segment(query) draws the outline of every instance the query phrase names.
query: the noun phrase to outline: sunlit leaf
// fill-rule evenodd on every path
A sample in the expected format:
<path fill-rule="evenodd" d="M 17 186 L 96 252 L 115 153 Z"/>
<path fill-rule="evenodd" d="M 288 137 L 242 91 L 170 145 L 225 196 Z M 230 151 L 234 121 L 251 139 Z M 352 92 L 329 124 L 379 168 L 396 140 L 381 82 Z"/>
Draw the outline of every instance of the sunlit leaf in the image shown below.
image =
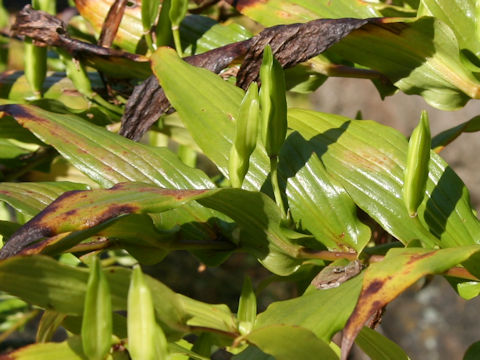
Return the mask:
<path fill-rule="evenodd" d="M 45 142 L 55 147 L 64 157 L 88 176 L 105 187 L 124 181 L 142 181 L 170 188 L 210 188 L 214 185 L 201 171 L 192 169 L 183 164 L 172 152 L 165 148 L 155 148 L 134 142 L 112 133 L 103 128 L 93 125 L 74 115 L 52 113 L 29 105 L 3 105 L 0 110 L 11 115 L 24 127 L 28 129 Z"/>
<path fill-rule="evenodd" d="M 454 266 L 463 262 L 480 250 L 480 245 L 443 249 L 435 251 L 417 248 L 391 249 L 382 261 L 370 265 L 364 272 L 362 291 L 354 311 L 345 327 L 342 342 L 342 360 L 346 358 L 356 336 L 368 319 L 383 307 L 394 299 L 419 279 L 428 274 L 436 274 L 441 273 Z"/>
<path fill-rule="evenodd" d="M 6 182 L 0 183 L 0 200 L 6 202 L 16 210 L 30 217 L 35 215 L 61 195 L 67 191 L 76 190 L 84 190 L 89 189 L 87 185 L 69 182 L 58 182 L 28 183 L 29 182 L 15 183 L 10 183 Z"/>
<path fill-rule="evenodd" d="M 339 358 L 334 351 L 329 347 L 328 343 L 318 338 L 310 331 L 302 327 L 285 325 L 273 325 L 262 328 L 256 329 L 249 334 L 246 339 L 257 346 L 266 353 L 274 356 L 278 360 L 290 360 L 295 358 L 309 360 L 314 360 L 318 359 L 320 353 L 322 359 L 329 360 L 335 360 Z"/>
<path fill-rule="evenodd" d="M 405 168 L 407 152 L 407 141 L 403 135 L 393 129 L 371 121 L 349 119 L 341 116 L 297 109 L 292 109 L 289 113 L 289 126 L 296 130 L 310 143 L 330 174 L 341 183 L 356 204 L 365 211 L 388 231 L 405 244 L 414 239 L 420 239 L 430 246 L 437 245 L 445 247 L 475 244 L 480 236 L 480 222 L 473 214 L 467 189 L 460 179 L 436 153 L 431 152 L 430 170 L 425 199 L 419 208 L 418 214 L 421 224 L 409 216 L 402 199 L 403 172 Z"/>
<path fill-rule="evenodd" d="M 319 290 L 312 288 L 304 294 L 297 298 L 273 303 L 262 313 L 258 317 L 254 329 L 259 329 L 277 324 L 282 324 L 296 326 L 300 326 L 311 331 L 319 338 L 328 342 L 335 333 L 343 328 L 354 308 L 361 289 L 362 277 L 363 276 L 359 275 L 339 286 L 340 287 L 323 290 Z"/>
<path fill-rule="evenodd" d="M 457 138 L 463 133 L 469 133 L 476 132 L 480 131 L 480 116 L 475 116 L 475 117 L 461 124 L 454 127 L 441 132 L 435 136 L 432 140 L 432 148 L 435 152 L 439 153 L 445 147 Z"/>
<path fill-rule="evenodd" d="M 376 331 L 367 327 L 363 327 L 356 338 L 355 343 L 373 360 L 408 360 L 410 359 L 401 347 Z"/>

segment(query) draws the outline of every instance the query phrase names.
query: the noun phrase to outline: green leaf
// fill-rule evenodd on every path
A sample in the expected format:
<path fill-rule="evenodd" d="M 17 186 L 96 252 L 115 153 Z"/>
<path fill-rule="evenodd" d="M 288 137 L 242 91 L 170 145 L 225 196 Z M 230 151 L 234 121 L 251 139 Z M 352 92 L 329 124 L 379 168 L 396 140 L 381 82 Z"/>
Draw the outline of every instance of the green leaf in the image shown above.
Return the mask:
<path fill-rule="evenodd" d="M 367 327 L 363 327 L 356 339 L 355 342 L 372 360 L 408 360 L 410 359 L 401 347 L 376 331 Z"/>
<path fill-rule="evenodd" d="M 432 16 L 448 25 L 453 31 L 458 41 L 460 49 L 467 49 L 477 55 L 480 55 L 480 43 L 478 35 L 478 25 L 476 17 L 478 13 L 477 6 L 475 0 L 421 0 L 418 10 L 417 16 Z"/>
<path fill-rule="evenodd" d="M 12 183 L 6 182 L 0 183 L 0 200 L 6 202 L 16 210 L 25 215 L 31 217 L 35 215 L 42 210 L 62 194 L 68 191 L 75 190 L 84 190 L 89 189 L 87 185 L 69 182 L 60 182 L 47 182 L 31 183 L 27 182 L 17 183 Z"/>
<path fill-rule="evenodd" d="M 289 239 L 288 234 L 282 226 L 282 216 L 279 208 L 269 197 L 262 193 L 246 191 L 239 189 L 221 189 L 197 200 L 201 204 L 219 211 L 233 219 L 241 229 L 240 238 L 240 246 L 254 255 L 269 270 L 279 275 L 289 275 L 298 269 L 302 262 L 299 256 L 301 247 Z"/>
<path fill-rule="evenodd" d="M 76 360 L 83 360 L 87 359 L 82 349 L 82 345 L 80 337 L 71 337 L 66 341 L 58 343 L 42 343 L 30 345 L 19 349 L 9 354 L 9 359 L 16 360 L 49 360 L 53 359 Z"/>
<path fill-rule="evenodd" d="M 187 45 L 184 51 L 184 55 L 195 55 L 235 42 L 246 40 L 252 36 L 250 32 L 242 26 L 234 22 L 230 23 L 219 23 L 209 17 L 197 15 L 188 15 L 183 20 L 180 27 L 180 33 L 182 41 Z"/>
<path fill-rule="evenodd" d="M 473 299 L 473 298 L 477 297 L 480 293 L 480 283 L 475 281 L 468 281 L 466 282 L 462 282 L 458 283 L 456 287 L 459 295 L 463 298 L 467 300 Z"/>
<path fill-rule="evenodd" d="M 371 216 L 386 230 L 405 244 L 415 239 L 420 239 L 430 246 L 438 245 L 442 247 L 447 247 L 474 244 L 480 237 L 480 222 L 473 214 L 469 198 L 468 191 L 460 179 L 440 157 L 432 152 L 425 198 L 418 211 L 418 216 L 422 224 L 409 217 L 402 199 L 403 174 L 407 150 L 407 142 L 404 136 L 395 130 L 372 121 L 360 120 L 352 120 L 341 116 L 297 109 L 292 109 L 289 113 L 289 126 L 300 133 L 313 147 L 329 173 L 340 182 L 356 204 Z"/>
<path fill-rule="evenodd" d="M 0 138 L 14 139 L 20 141 L 24 143 L 31 143 L 42 144 L 36 137 L 17 123 L 13 118 L 9 117 L 4 117 L 0 122 Z"/>
<path fill-rule="evenodd" d="M 322 359 L 329 360 L 335 360 L 339 358 L 334 351 L 329 347 L 328 343 L 318 338 L 310 331 L 302 327 L 285 325 L 273 325 L 256 329 L 249 334 L 246 338 L 249 342 L 257 346 L 266 353 L 274 356 L 278 360 L 304 359 L 307 360 L 317 360 L 320 353 Z"/>
<path fill-rule="evenodd" d="M 202 150 L 217 166 L 224 175 L 228 178 L 228 170 L 229 156 L 234 136 L 234 125 L 233 120 L 238 112 L 240 104 L 244 96 L 244 91 L 226 82 L 216 75 L 207 70 L 194 67 L 181 60 L 173 50 L 165 48 L 161 48 L 152 55 L 152 67 L 169 100 L 177 110 L 182 120 L 195 141 Z M 259 189 L 267 177 L 268 161 L 266 155 L 258 146 L 251 156 L 251 165 L 244 182 L 245 189 Z"/>
<path fill-rule="evenodd" d="M 419 248 L 391 249 L 382 261 L 370 265 L 364 272 L 362 291 L 355 308 L 344 330 L 344 335 L 342 341 L 342 354 L 347 355 L 358 333 L 371 316 L 393 300 L 410 286 L 422 277 L 429 274 L 440 274 L 452 267 L 465 261 L 480 250 L 480 244 L 433 251 Z"/>
<path fill-rule="evenodd" d="M 241 90 L 222 80 L 211 72 L 193 67 L 180 60 L 172 50 L 159 49 L 152 57 L 154 71 L 159 78 L 169 99 L 178 112 L 195 141 L 206 155 L 215 163 L 225 176 L 228 176 L 228 156 L 234 138 L 235 126 L 231 120 L 238 112 L 243 95 Z M 368 229 L 360 224 L 354 214 L 354 208 L 344 191 L 338 189 L 333 193 L 331 192 L 333 185 L 319 187 L 317 170 L 323 172 L 319 163 L 312 160 L 311 166 L 316 168 L 302 170 L 299 166 L 304 166 L 306 160 L 305 145 L 292 139 L 289 143 L 288 151 L 282 151 L 280 159 L 280 178 L 288 179 L 287 194 L 294 217 L 321 241 L 325 238 L 325 245 L 332 247 L 345 245 L 360 249 L 369 238 Z M 244 187 L 248 189 L 258 189 L 264 184 L 269 166 L 269 159 L 260 147 L 257 147 L 250 159 L 250 166 L 244 182 Z M 315 189 L 315 193 L 303 192 L 304 197 L 300 199 L 295 191 L 305 191 L 301 189 L 295 189 L 297 181 L 301 181 L 301 187 L 307 189 Z M 325 206 L 323 201 L 327 196 L 334 207 Z M 324 218 L 330 232 L 324 229 L 325 223 L 320 225 L 318 220 Z M 293 172 L 286 164 L 294 164 L 299 167 Z M 320 190 L 329 192 L 323 195 Z M 304 221 L 302 216 L 309 216 Z M 296 173 L 298 178 L 292 178 Z M 345 236 L 345 242 L 341 241 Z"/>
<path fill-rule="evenodd" d="M 478 341 L 469 346 L 463 358 L 463 360 L 473 360 L 478 359 L 478 358 L 480 355 L 480 341 Z"/>
<path fill-rule="evenodd" d="M 453 31 L 441 21 L 433 18 L 424 17 L 413 21 L 384 20 L 378 23 L 370 23 L 353 32 L 339 43 L 331 47 L 329 51 L 346 59 L 384 74 L 401 90 L 407 94 L 419 94 L 431 105 L 442 110 L 452 110 L 464 106 L 469 99 L 480 97 L 480 83 L 470 71 L 464 67 L 459 55 L 459 48 Z"/>
<path fill-rule="evenodd" d="M 432 148 L 435 152 L 439 153 L 445 147 L 453 141 L 463 133 L 469 133 L 476 132 L 480 131 L 480 116 L 476 116 L 471 119 L 459 125 L 452 128 L 446 130 L 436 135 L 432 140 Z"/>
<path fill-rule="evenodd" d="M 105 187 L 111 186 L 123 181 L 140 181 L 151 183 L 170 188 L 213 188 L 213 184 L 203 172 L 187 167 L 169 150 L 165 148 L 156 148 L 133 142 L 121 136 L 112 133 L 103 128 L 93 125 L 74 115 L 58 114 L 46 111 L 30 105 L 5 105 L 0 107 L 0 110 L 10 114 L 24 127 L 28 129 L 43 141 L 57 149 L 64 157 L 85 174 Z"/>
<path fill-rule="evenodd" d="M 309 21 L 319 18 L 345 18 L 349 17 L 356 18 L 365 18 L 380 17 L 381 15 L 375 8 L 374 4 L 370 2 L 366 2 L 347 0 L 336 0 L 333 2 L 326 0 L 291 0 L 287 1 L 277 0 L 268 0 L 266 1 L 240 1 L 237 8 L 240 12 L 265 26 L 272 26 L 280 24 L 284 24 Z"/>
<path fill-rule="evenodd" d="M 233 356 L 231 360 L 274 360 L 276 359 L 272 356 L 263 352 L 258 348 L 252 345 L 253 346 L 248 346 L 245 350 L 238 354 Z"/>
<path fill-rule="evenodd" d="M 36 335 L 36 343 L 44 343 L 49 342 L 57 330 L 64 320 L 66 315 L 53 311 L 49 310 L 45 310 L 42 315 L 41 319 L 40 319 Z"/>
<path fill-rule="evenodd" d="M 312 288 L 300 297 L 294 299 L 276 302 L 272 304 L 262 313 L 257 318 L 254 329 L 259 329 L 278 324 L 282 324 L 294 326 L 300 326 L 311 331 L 319 338 L 328 342 L 334 334 L 343 328 L 354 308 L 361 289 L 363 275 L 359 275 L 344 283 L 338 287 L 324 290 L 319 290 Z"/>
<path fill-rule="evenodd" d="M 297 132 L 293 132 L 287 138 L 280 154 L 279 172 L 286 187 L 285 191 L 288 197 L 288 203 L 293 220 L 297 223 L 298 228 L 311 232 L 317 241 L 323 244 L 330 249 L 345 250 L 351 248 L 360 252 L 370 239 L 371 233 L 370 228 L 359 221 L 357 217 L 355 204 L 342 186 L 331 176 L 327 172 L 324 166 L 315 153 L 315 147 L 308 142 Z"/>
<path fill-rule="evenodd" d="M 83 301 L 85 297 L 88 277 L 88 270 L 61 264 L 51 258 L 37 255 L 26 257 L 14 257 L 0 262 L 0 290 L 8 292 L 34 305 L 69 315 L 83 315 Z M 213 329 L 236 334 L 236 320 L 226 305 L 210 305 L 175 293 L 160 282 L 146 275 L 144 279 L 151 290 L 157 320 L 168 337 L 180 338 L 188 330 L 188 326 L 197 326 L 203 329 Z M 111 290 L 113 311 L 127 310 L 127 296 L 131 274 L 131 270 L 118 267 L 111 267 L 105 273 Z"/>
<path fill-rule="evenodd" d="M 141 18 L 144 32 L 149 32 L 153 25 L 154 25 L 158 15 L 161 4 L 159 0 L 144 0 L 141 4 Z"/>
<path fill-rule="evenodd" d="M 18 161 L 16 159 L 23 155 L 25 155 L 31 153 L 32 151 L 16 144 L 11 141 L 8 139 L 0 139 L 0 159 L 5 159 Z"/>
<path fill-rule="evenodd" d="M 202 189 L 215 187 L 212 181 L 200 170 L 191 168 L 185 165 L 168 148 L 157 148 L 137 143 L 89 123 L 73 115 L 52 113 L 27 105 L 7 105 L 4 110 L 8 109 L 16 114 L 16 120 L 46 142 L 53 146 L 68 160 L 81 171 L 104 187 L 108 187 L 123 181 L 141 181 L 149 183 L 153 183 L 166 188 L 193 188 Z M 218 213 L 194 204 L 176 211 L 183 218 L 185 223 L 191 223 L 193 227 L 201 228 L 196 232 L 207 231 L 214 232 L 212 225 L 202 224 L 199 219 L 208 219 L 212 217 L 221 217 Z"/>

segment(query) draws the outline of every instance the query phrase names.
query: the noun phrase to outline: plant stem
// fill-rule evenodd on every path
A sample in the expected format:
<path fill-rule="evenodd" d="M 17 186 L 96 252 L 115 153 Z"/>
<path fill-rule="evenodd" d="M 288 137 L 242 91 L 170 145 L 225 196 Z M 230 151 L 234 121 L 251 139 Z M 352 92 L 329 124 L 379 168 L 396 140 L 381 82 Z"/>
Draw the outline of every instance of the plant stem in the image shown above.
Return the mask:
<path fill-rule="evenodd" d="M 172 28 L 172 32 L 174 40 L 175 47 L 178 55 L 180 56 L 178 57 L 183 57 L 183 53 L 181 43 L 179 28 L 178 26 L 173 26 Z"/>
<path fill-rule="evenodd" d="M 145 36 L 146 43 L 149 50 L 153 53 L 155 51 L 155 47 L 154 46 L 152 37 L 151 32 L 148 32 L 144 34 Z"/>
<path fill-rule="evenodd" d="M 286 219 L 286 214 L 280 189 L 278 179 L 278 157 L 275 155 L 270 157 L 271 180 L 274 195 L 275 199 L 276 202 L 281 211 L 282 215 L 283 218 Z"/>

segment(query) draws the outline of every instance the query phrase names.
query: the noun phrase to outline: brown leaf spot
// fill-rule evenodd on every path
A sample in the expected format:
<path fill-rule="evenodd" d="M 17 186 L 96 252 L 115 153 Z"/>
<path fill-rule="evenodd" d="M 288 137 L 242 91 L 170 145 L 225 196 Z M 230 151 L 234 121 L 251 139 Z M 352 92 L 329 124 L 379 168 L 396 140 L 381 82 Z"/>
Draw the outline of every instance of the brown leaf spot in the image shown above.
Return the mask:
<path fill-rule="evenodd" d="M 133 213 L 138 211 L 139 207 L 134 205 L 128 204 L 122 204 L 120 205 L 112 205 L 108 207 L 105 211 L 95 217 L 94 221 L 88 224 L 90 228 L 91 227 L 99 224 L 105 221 L 121 215 Z"/>
<path fill-rule="evenodd" d="M 371 147 L 366 147 L 362 148 L 357 148 L 354 152 L 346 148 L 341 156 L 349 163 L 350 163 L 356 167 L 373 172 L 377 173 L 386 172 L 390 172 L 394 167 L 395 169 L 396 164 L 393 160 L 380 152 L 376 149 Z"/>
<path fill-rule="evenodd" d="M 410 265 L 418 261 L 432 256 L 435 255 L 436 251 L 430 251 L 432 252 L 428 252 L 421 254 L 415 254 L 411 255 L 409 260 L 406 264 L 406 265 Z"/>
<path fill-rule="evenodd" d="M 367 296 L 371 296 L 378 292 L 382 287 L 385 283 L 385 281 L 378 280 L 374 280 L 369 284 L 367 288 L 365 288 L 363 292 L 362 297 Z"/>

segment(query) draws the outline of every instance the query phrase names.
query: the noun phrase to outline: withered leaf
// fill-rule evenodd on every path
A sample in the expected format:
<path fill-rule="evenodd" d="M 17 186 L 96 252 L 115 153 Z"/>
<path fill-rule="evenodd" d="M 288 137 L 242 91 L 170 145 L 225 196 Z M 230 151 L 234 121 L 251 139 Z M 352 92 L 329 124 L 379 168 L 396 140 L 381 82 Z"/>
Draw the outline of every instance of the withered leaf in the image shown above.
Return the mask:
<path fill-rule="evenodd" d="M 267 44 L 271 46 L 275 56 L 284 68 L 292 67 L 319 54 L 354 30 L 373 20 L 344 18 L 346 19 L 320 19 L 301 24 L 281 25 L 267 28 L 251 39 L 235 43 L 184 59 L 192 65 L 206 68 L 217 73 L 226 67 L 235 59 L 244 56 L 244 61 L 237 76 L 237 85 L 246 90 L 252 81 L 258 80 L 258 76 L 264 48 Z M 172 108 L 167 105 L 164 92 L 154 88 L 154 81 L 150 79 L 135 89 L 134 94 L 144 95 L 148 93 L 148 102 L 136 96 L 132 96 L 127 103 L 126 110 L 122 119 L 122 126 L 120 134 L 137 141 L 163 113 Z"/>
<path fill-rule="evenodd" d="M 79 231 L 91 228 L 122 215 L 136 213 L 159 212 L 174 208 L 190 200 L 198 197 L 209 190 L 180 190 L 160 188 L 152 185 L 140 183 L 120 183 L 109 189 L 83 190 L 73 190 L 64 193 L 13 234 L 8 241 L 0 251 L 0 259 L 4 259 L 17 254 L 27 247 L 43 239 L 73 231 Z"/>
<path fill-rule="evenodd" d="M 122 117 L 120 134 L 130 139 L 138 141 L 143 135 L 159 118 L 162 114 L 169 113 L 174 111 L 160 86 L 156 77 L 151 76 L 141 84 L 136 86 L 126 105 L 125 111 Z M 231 63 L 236 58 L 242 56 L 247 50 L 251 40 L 246 40 L 221 47 L 208 52 L 193 56 L 186 57 L 185 60 L 192 65 L 205 68 L 215 73 L 218 73 Z"/>
<path fill-rule="evenodd" d="M 42 11 L 33 10 L 30 5 L 26 5 L 18 14 L 15 22 L 12 28 L 13 33 L 19 36 L 26 36 L 32 38 L 37 45 L 60 47 L 69 52 L 73 57 L 88 60 L 96 57 L 109 58 L 121 58 L 136 62 L 146 62 L 149 60 L 143 56 L 129 53 L 119 50 L 102 47 L 75 39 L 71 38 L 67 33 L 66 26 L 62 21 L 51 15 Z"/>
<path fill-rule="evenodd" d="M 107 47 L 111 46 L 116 35 L 128 2 L 128 0 L 115 0 L 111 7 L 103 24 L 101 32 L 99 37 L 98 44 L 100 46 Z"/>
<path fill-rule="evenodd" d="M 261 33 L 254 37 L 251 45 L 247 53 L 237 76 L 237 86 L 247 90 L 250 83 L 257 80 L 264 49 L 266 45 L 270 45 L 274 55 L 281 65 L 285 68 L 289 68 L 307 60 L 325 51 L 326 49 L 346 36 L 352 31 L 359 28 L 371 20 L 365 19 L 341 18 L 343 19 L 319 19 L 308 22 L 288 25 L 280 25 L 264 29 Z"/>
<path fill-rule="evenodd" d="M 264 47 L 269 43 L 276 58 L 284 68 L 292 67 L 321 53 L 353 31 L 377 19 L 362 19 L 344 18 L 342 19 L 319 19 L 304 23 L 276 26 L 267 28 L 251 39 L 234 43 L 201 54 L 184 58 L 189 63 L 218 73 L 226 67 L 235 59 L 245 57 L 237 76 L 237 85 L 246 89 L 252 81 L 258 80 L 258 74 Z M 12 29 L 17 35 L 30 37 L 40 44 L 60 47 L 70 52 L 73 56 L 88 61 L 93 58 L 98 57 L 109 59 L 122 58 L 137 62 L 145 62 L 149 60 L 142 56 L 91 44 L 70 38 L 66 32 L 65 24 L 58 19 L 44 12 L 33 10 L 28 4 L 19 14 Z M 138 140 L 162 114 L 172 110 L 169 103 L 155 78 L 149 78 L 143 83 L 136 87 L 133 94 L 128 100 L 122 122 L 121 134 L 131 139 Z M 112 17 L 112 24 L 107 24 L 104 29 L 115 30 L 115 23 L 121 19 L 122 2 L 118 0 L 111 9 Z M 108 35 L 104 42 L 108 43 Z"/>

